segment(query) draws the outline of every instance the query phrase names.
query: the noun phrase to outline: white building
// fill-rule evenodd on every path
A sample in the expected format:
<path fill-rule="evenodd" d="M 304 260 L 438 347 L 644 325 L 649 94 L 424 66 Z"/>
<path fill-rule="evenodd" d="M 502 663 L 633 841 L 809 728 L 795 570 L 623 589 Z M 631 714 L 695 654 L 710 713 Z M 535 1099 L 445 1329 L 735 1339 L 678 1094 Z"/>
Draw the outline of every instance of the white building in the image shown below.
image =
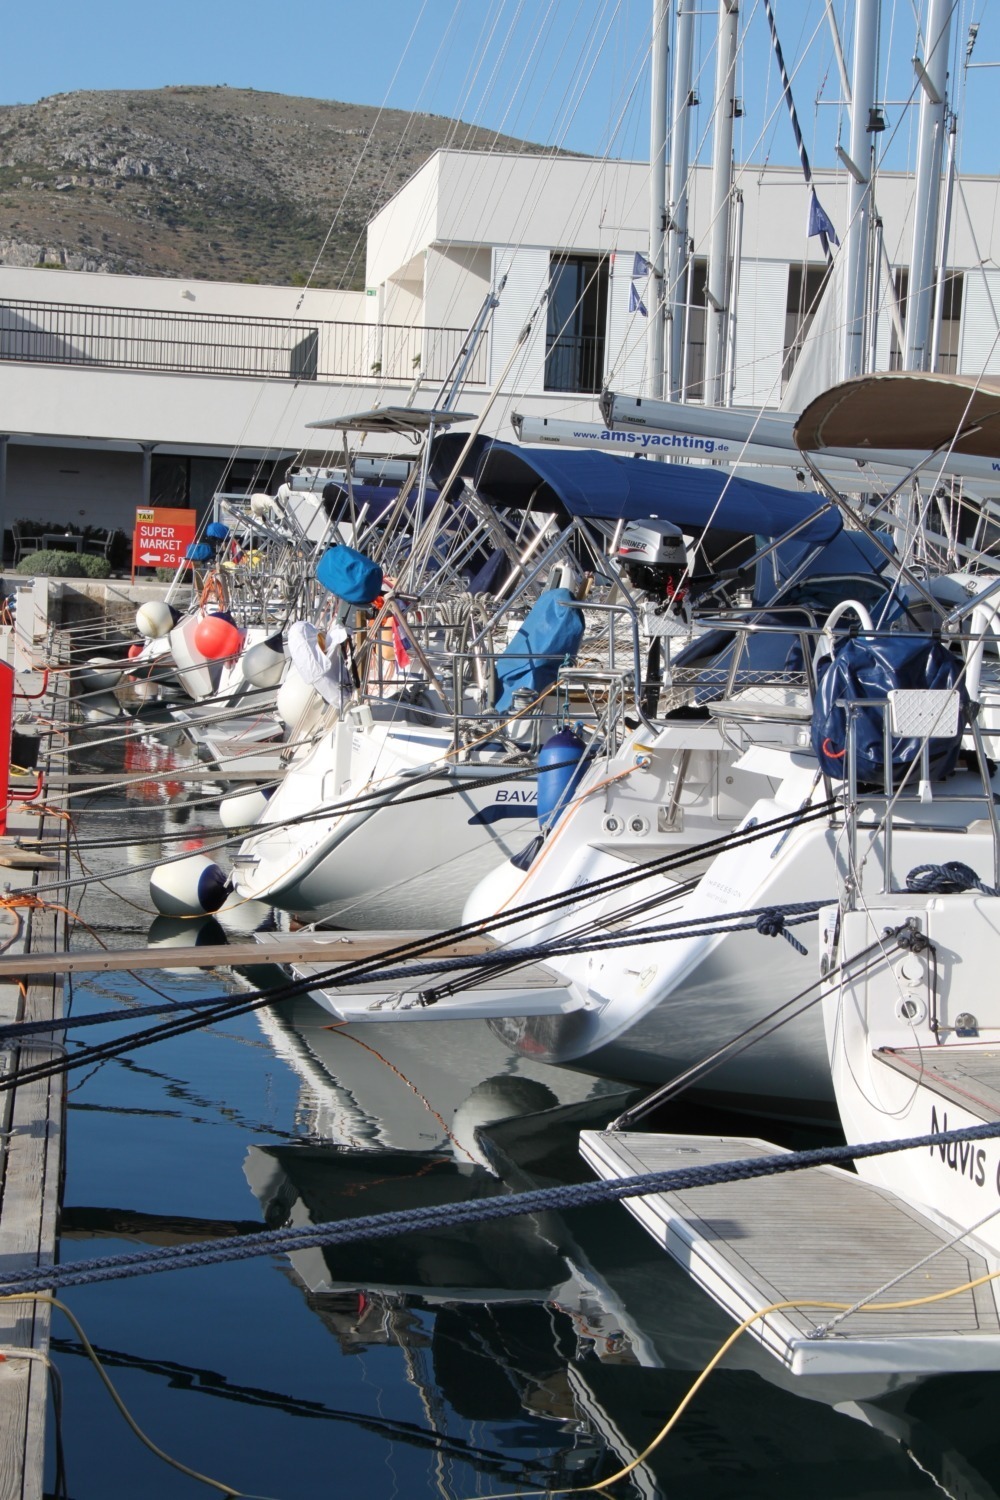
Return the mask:
<path fill-rule="evenodd" d="M 640 393 L 644 390 L 647 319 L 630 305 L 653 296 L 636 258 L 648 252 L 648 165 L 560 156 L 481 154 L 449 150 L 435 153 L 369 226 L 366 292 L 336 292 L 0 267 L 0 514 L 7 529 L 19 516 L 130 529 L 138 503 L 204 506 L 225 475 L 228 488 L 263 487 L 301 451 L 322 462 L 327 439 L 307 424 L 380 405 L 433 402 L 488 294 L 506 273 L 503 294 L 471 363 L 458 405 L 477 416 L 488 406 L 483 430 L 509 438 L 511 411 L 594 422 L 601 388 Z M 732 311 L 731 392 L 735 405 L 777 405 L 824 277 L 819 240 L 807 238 L 808 194 L 798 169 L 747 167 L 737 177 L 740 229 Z M 983 268 L 991 254 L 998 179 L 974 178 L 961 182 L 962 209 L 953 216 L 939 368 L 1000 371 L 1000 271 Z M 684 370 L 689 397 L 700 396 L 705 264 L 710 227 L 709 172 L 693 172 L 689 225 L 692 245 Z M 884 173 L 876 186 L 884 247 L 902 298 L 912 239 L 912 180 Z M 817 172 L 815 183 L 829 218 L 843 231 L 847 198 L 846 175 Z M 877 320 L 878 363 L 888 367 L 898 347 L 888 289 L 882 289 Z"/>

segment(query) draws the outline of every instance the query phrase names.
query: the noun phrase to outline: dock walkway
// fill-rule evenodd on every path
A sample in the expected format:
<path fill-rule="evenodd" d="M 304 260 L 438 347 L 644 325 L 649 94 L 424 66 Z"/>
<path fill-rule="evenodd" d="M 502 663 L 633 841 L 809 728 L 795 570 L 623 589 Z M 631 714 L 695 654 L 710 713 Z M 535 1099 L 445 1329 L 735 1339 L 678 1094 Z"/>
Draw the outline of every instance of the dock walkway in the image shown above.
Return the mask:
<path fill-rule="evenodd" d="M 6 1269 L 52 1265 L 55 1255 L 63 1153 L 65 1096 L 62 1076 L 22 1085 L 0 1095 L 0 1263 Z M 0 1365 L 0 1500 L 43 1500 L 51 1308 L 45 1302 L 0 1301 L 0 1348 L 7 1357 Z M 68 915 L 55 905 L 27 908 L 8 903 L 0 908 L 0 952 L 9 960 L 34 950 L 63 951 L 68 945 Z M 0 1021 L 56 1020 L 64 1015 L 64 980 L 53 975 L 0 980 Z M 51 843 L 69 825 L 64 818 L 39 811 L 45 792 L 37 804 L 14 801 L 7 815 L 7 837 L 44 834 Z M 53 1048 L 63 1048 L 62 1032 L 0 1052 L 1 1075 L 50 1058 Z M 66 718 L 68 691 L 65 677 L 54 673 L 43 696 L 30 705 L 40 720 Z M 0 882 L 6 900 L 57 874 L 50 868 L 40 871 L 7 867 L 0 871 Z M 42 731 L 39 768 L 63 769 L 67 741 L 54 730 Z M 17 690 L 38 690 L 41 681 L 18 677 Z M 33 788 L 34 776 L 12 778 L 12 787 Z M 8 658 L 17 670 L 12 634 L 6 631 Z M 68 837 L 60 859 L 61 874 L 67 873 Z M 22 1359 L 10 1351 L 32 1351 Z M 15 699 L 15 711 L 28 705 Z"/>

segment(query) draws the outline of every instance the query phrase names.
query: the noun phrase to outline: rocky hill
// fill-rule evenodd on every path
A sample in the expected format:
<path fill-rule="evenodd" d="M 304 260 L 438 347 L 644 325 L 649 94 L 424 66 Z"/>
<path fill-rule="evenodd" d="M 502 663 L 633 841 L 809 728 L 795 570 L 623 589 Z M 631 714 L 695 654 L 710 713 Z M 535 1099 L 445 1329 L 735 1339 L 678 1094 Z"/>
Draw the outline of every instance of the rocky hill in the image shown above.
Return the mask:
<path fill-rule="evenodd" d="M 364 231 L 371 217 L 437 147 L 449 145 L 475 149 L 538 150 L 526 144 L 441 117 L 223 87 L 175 87 L 151 91 L 88 91 L 54 96 L 30 105 L 0 106 L 0 264 L 285 284 L 304 282 L 334 224 L 313 284 L 356 289 L 364 284 Z"/>

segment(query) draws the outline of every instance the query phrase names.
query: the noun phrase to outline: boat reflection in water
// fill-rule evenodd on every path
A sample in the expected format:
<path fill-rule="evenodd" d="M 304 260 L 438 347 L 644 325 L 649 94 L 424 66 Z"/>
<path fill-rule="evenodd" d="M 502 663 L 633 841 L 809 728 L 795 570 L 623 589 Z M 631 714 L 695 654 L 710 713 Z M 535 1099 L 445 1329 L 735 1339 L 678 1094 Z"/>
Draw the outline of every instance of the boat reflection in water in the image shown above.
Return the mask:
<path fill-rule="evenodd" d="M 298 1073 L 303 1082 L 298 1124 L 311 1139 L 362 1150 L 444 1151 L 466 1164 L 488 1164 L 475 1132 L 482 1126 L 508 1118 L 536 1114 L 558 1106 L 595 1100 L 597 1119 L 611 1119 L 622 1090 L 614 1084 L 515 1056 L 475 1020 L 450 1024 L 445 1046 L 433 1028 L 366 1025 L 354 1028 L 332 1023 L 328 1013 L 306 996 L 280 1007 L 259 1011 L 260 1024 L 276 1053 Z"/>
<path fill-rule="evenodd" d="M 545 1489 L 594 1483 L 640 1455 L 731 1330 L 731 1323 L 614 1203 L 565 1214 L 536 1214 L 455 1231 L 439 1230 L 291 1254 L 289 1263 L 310 1307 L 346 1355 L 396 1347 L 404 1377 L 419 1396 L 424 1437 L 439 1454 L 475 1470 L 478 1484 Z M 579 1129 L 617 1114 L 624 1096 L 610 1085 L 516 1059 L 498 1044 L 495 1058 L 472 1023 L 454 1023 L 445 1055 L 430 1045 L 434 1028 L 365 1027 L 362 1045 L 306 1000 L 260 1015 L 267 1037 L 302 1077 L 299 1124 L 309 1138 L 298 1144 L 249 1148 L 244 1170 L 270 1227 L 304 1225 L 420 1206 L 462 1202 L 584 1177 L 576 1146 Z M 993 1455 L 989 1422 L 975 1423 L 1000 1395 L 1000 1377 L 938 1380 L 871 1402 L 794 1383 L 752 1340 L 738 1342 L 669 1439 L 613 1489 L 620 1496 L 752 1493 L 754 1476 L 775 1479 L 772 1497 L 798 1496 L 806 1484 L 824 1493 L 934 1493 L 997 1500 L 1000 1455 Z M 454 1494 L 472 1493 L 467 1479 L 451 1470 Z M 385 1379 L 384 1365 L 372 1366 L 372 1380 Z"/>

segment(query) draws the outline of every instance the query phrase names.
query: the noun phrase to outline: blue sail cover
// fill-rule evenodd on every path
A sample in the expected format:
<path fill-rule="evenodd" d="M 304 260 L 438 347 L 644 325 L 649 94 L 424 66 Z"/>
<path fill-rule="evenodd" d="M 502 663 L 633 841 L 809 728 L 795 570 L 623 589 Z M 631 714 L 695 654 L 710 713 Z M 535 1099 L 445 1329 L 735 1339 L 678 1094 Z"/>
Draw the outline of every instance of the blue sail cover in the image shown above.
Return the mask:
<path fill-rule="evenodd" d="M 574 599 L 570 589 L 554 588 L 543 593 L 531 608 L 507 647 L 495 664 L 498 692 L 496 706 L 498 712 L 506 712 L 514 706 L 514 698 L 517 690 L 527 690 L 535 697 L 553 683 L 564 661 L 573 662 L 585 631 L 582 611 L 573 607 Z"/>
<path fill-rule="evenodd" d="M 664 519 L 689 529 L 715 528 L 777 539 L 821 507 L 822 499 L 731 476 L 717 470 L 664 462 L 650 462 L 592 450 L 525 448 L 480 436 L 474 439 L 457 478 L 470 481 L 484 500 L 496 506 L 561 511 L 573 517 L 606 521 Z M 430 464 L 431 479 L 439 488 L 446 483 L 468 439 L 461 433 L 447 433 L 434 440 Z M 829 541 L 843 529 L 839 512 L 826 508 L 798 536 L 814 545 Z"/>

